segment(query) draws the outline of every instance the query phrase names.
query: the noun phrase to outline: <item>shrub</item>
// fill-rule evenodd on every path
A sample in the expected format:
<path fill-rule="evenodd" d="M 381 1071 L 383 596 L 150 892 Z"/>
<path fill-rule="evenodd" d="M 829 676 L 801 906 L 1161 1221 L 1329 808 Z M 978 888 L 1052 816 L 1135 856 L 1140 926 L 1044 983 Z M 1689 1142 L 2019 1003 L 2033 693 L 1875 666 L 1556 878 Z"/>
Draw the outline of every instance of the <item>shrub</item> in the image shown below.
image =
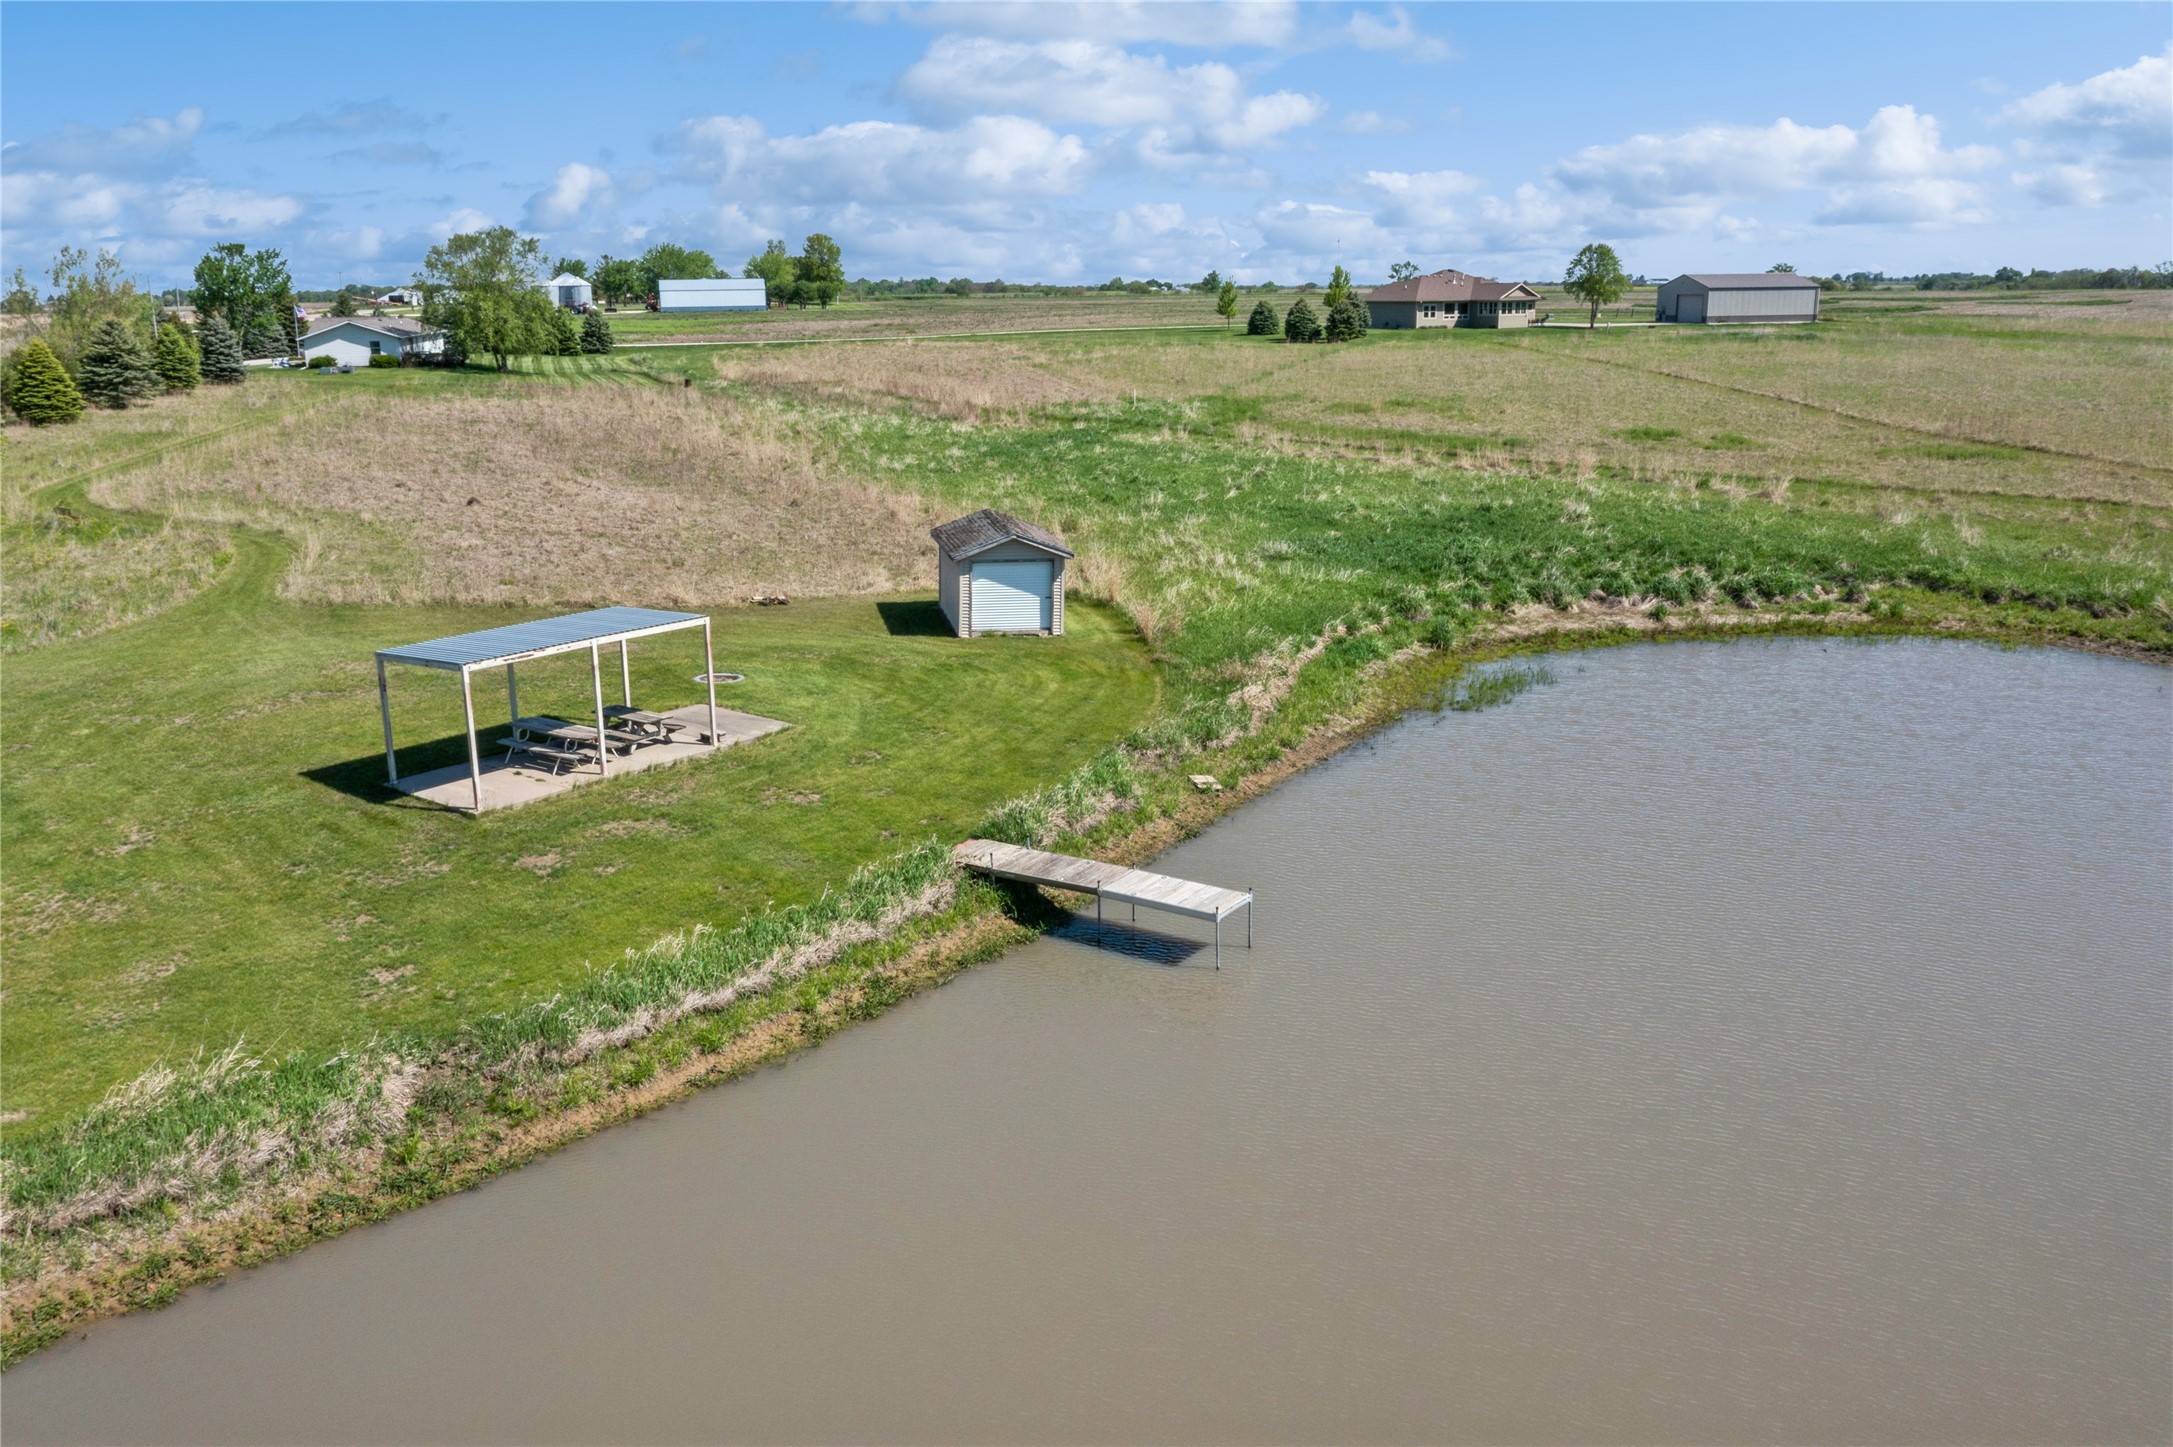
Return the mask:
<path fill-rule="evenodd" d="M 368 365 L 372 368 L 396 368 L 400 366 L 400 359 L 395 356 L 381 353 L 372 355 L 369 359 Z"/>
<path fill-rule="evenodd" d="M 1365 305 L 1353 297 L 1347 296 L 1330 308 L 1326 324 L 1326 339 L 1330 342 L 1345 342 L 1360 339 L 1368 332 L 1369 320 Z"/>
<path fill-rule="evenodd" d="M 168 321 L 159 331 L 152 353 L 153 366 L 169 391 L 185 391 L 193 389 L 200 380 L 200 363 L 195 345 L 185 330 L 177 323 Z"/>
<path fill-rule="evenodd" d="M 1273 307 L 1266 300 L 1258 302 L 1249 315 L 1246 330 L 1247 336 L 1276 336 L 1281 330 L 1279 319 Z"/>
<path fill-rule="evenodd" d="M 219 384 L 240 384 L 245 374 L 239 343 L 231 329 L 223 319 L 214 315 L 205 318 L 199 326 L 200 375 L 204 381 Z"/>
<path fill-rule="evenodd" d="M 1295 343 L 1310 343 L 1320 340 L 1323 330 L 1318 314 L 1306 299 L 1301 296 L 1293 304 L 1284 321 L 1284 335 L 1287 341 Z"/>
<path fill-rule="evenodd" d="M 307 367 L 312 370 L 332 368 L 338 366 L 338 360 L 329 354 L 320 354 L 308 359 Z"/>
<path fill-rule="evenodd" d="M 569 356 L 578 355 L 582 351 L 581 336 L 570 311 L 554 307 L 549 314 L 546 335 L 546 343 L 540 350 L 547 355 Z"/>
<path fill-rule="evenodd" d="M 100 325 L 80 358 L 77 382 L 81 392 L 88 401 L 113 409 L 125 409 L 131 402 L 156 396 L 163 390 L 163 383 L 140 339 L 120 319 L 111 317 Z"/>
<path fill-rule="evenodd" d="M 581 327 L 579 343 L 581 352 L 589 354 L 601 354 L 610 352 L 613 348 L 615 341 L 611 328 L 601 313 L 593 310 L 584 317 Z"/>
<path fill-rule="evenodd" d="M 73 421 L 81 415 L 85 401 L 54 353 L 42 339 L 34 339 L 9 359 L 4 375 L 4 399 L 6 407 L 27 422 L 36 425 Z"/>

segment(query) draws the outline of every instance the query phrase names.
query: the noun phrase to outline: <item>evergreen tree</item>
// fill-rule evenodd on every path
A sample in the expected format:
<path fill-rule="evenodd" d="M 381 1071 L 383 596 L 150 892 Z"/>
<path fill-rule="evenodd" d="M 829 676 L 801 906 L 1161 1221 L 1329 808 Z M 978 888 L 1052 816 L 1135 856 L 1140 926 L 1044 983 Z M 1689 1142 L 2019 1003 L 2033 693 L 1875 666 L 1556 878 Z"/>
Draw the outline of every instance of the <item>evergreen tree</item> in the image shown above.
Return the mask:
<path fill-rule="evenodd" d="M 153 349 L 153 365 L 169 391 L 187 391 L 197 386 L 201 376 L 201 367 L 196 347 L 184 329 L 177 323 L 169 321 L 161 327 Z"/>
<path fill-rule="evenodd" d="M 1281 329 L 1279 319 L 1273 307 L 1263 299 L 1255 307 L 1249 315 L 1246 330 L 1247 336 L 1275 336 Z"/>
<path fill-rule="evenodd" d="M 547 355 L 571 356 L 580 354 L 582 350 L 580 329 L 575 324 L 572 313 L 566 309 L 554 307 L 549 314 L 546 343 L 540 350 Z"/>
<path fill-rule="evenodd" d="M 72 421 L 82 415 L 84 399 L 54 353 L 42 339 L 33 339 L 10 359 L 5 376 L 5 400 L 6 407 L 30 424 L 39 425 Z"/>
<path fill-rule="evenodd" d="M 608 353 L 613 349 L 615 342 L 611 327 L 600 312 L 592 310 L 585 317 L 581 326 L 580 349 L 583 353 L 594 354 Z"/>
<path fill-rule="evenodd" d="M 1329 309 L 1326 325 L 1326 339 L 1330 342 L 1343 342 L 1356 340 L 1365 336 L 1370 325 L 1366 305 L 1353 297 L 1347 296 Z"/>
<path fill-rule="evenodd" d="M 1322 334 L 1322 326 L 1318 314 L 1302 295 L 1293 304 L 1284 321 L 1284 335 L 1287 341 L 1295 343 L 1308 343 L 1318 341 Z"/>
<path fill-rule="evenodd" d="M 212 315 L 204 318 L 200 324 L 200 375 L 203 380 L 217 384 L 240 384 L 245 374 L 240 347 L 233 331 L 222 318 Z"/>
<path fill-rule="evenodd" d="M 331 316 L 343 318 L 358 316 L 359 310 L 354 294 L 342 288 L 335 299 L 330 311 Z"/>
<path fill-rule="evenodd" d="M 133 401 L 154 397 L 163 390 L 163 384 L 146 349 L 125 323 L 116 318 L 101 323 L 79 360 L 78 386 L 86 400 L 116 410 L 125 408 Z"/>

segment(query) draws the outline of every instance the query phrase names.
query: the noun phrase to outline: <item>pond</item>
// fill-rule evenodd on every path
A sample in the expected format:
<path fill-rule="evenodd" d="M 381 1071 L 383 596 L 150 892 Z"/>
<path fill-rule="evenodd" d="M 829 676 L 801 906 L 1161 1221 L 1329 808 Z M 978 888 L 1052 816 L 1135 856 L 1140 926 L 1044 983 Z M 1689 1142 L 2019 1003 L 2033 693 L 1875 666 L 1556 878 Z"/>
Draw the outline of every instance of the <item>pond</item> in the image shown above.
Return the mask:
<path fill-rule="evenodd" d="M 1420 714 L 1238 811 L 1155 867 L 1260 891 L 1256 944 L 1210 969 L 1204 930 L 1159 921 L 1049 936 L 775 1069 L 600 1136 L 514 1175 L 45 1351 L 6 1378 L 9 1441 L 1164 1440 L 2160 1441 L 2173 1432 L 2173 701 L 2166 670 L 2085 655 L 1947 643 L 1778 640 L 1617 648 L 1553 659 L 1555 682 L 1485 712 Z"/>

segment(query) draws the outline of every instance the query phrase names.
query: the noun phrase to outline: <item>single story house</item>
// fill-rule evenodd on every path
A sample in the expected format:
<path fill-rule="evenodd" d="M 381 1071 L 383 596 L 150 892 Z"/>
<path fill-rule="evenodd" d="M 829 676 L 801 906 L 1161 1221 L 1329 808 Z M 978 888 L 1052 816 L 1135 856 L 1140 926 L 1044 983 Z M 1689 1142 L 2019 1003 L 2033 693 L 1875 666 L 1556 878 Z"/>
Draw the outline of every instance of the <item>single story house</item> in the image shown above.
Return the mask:
<path fill-rule="evenodd" d="M 990 633 L 1022 633 L 1055 636 L 1063 633 L 1066 562 L 1075 555 L 1059 538 L 1044 529 L 993 509 L 984 509 L 931 529 L 939 550 L 939 603 L 958 637 L 973 637 Z"/>
<path fill-rule="evenodd" d="M 1371 291 L 1366 298 L 1371 328 L 1384 330 L 1445 327 L 1519 327 L 1528 325 L 1540 293 L 1520 282 L 1501 282 L 1448 269 L 1395 282 Z"/>
<path fill-rule="evenodd" d="M 1820 290 L 1816 279 L 1789 273 L 1756 273 L 1748 274 L 1685 274 L 1662 284 L 1657 291 L 1655 320 L 1661 322 L 1700 323 L 1807 323 L 1819 320 Z"/>
<path fill-rule="evenodd" d="M 660 279 L 655 299 L 656 309 L 661 312 L 725 310 L 762 310 L 767 308 L 766 283 L 760 278 L 708 278 L 704 279 Z"/>
<path fill-rule="evenodd" d="M 367 365 L 371 357 L 381 355 L 402 358 L 411 355 L 434 355 L 444 352 L 444 334 L 411 318 L 375 317 L 323 318 L 315 320 L 301 342 L 305 359 L 329 354 L 337 363 L 360 366 Z"/>
<path fill-rule="evenodd" d="M 581 309 L 592 304 L 593 294 L 590 282 L 582 277 L 568 273 L 563 273 L 540 285 L 557 306 L 569 309 Z"/>

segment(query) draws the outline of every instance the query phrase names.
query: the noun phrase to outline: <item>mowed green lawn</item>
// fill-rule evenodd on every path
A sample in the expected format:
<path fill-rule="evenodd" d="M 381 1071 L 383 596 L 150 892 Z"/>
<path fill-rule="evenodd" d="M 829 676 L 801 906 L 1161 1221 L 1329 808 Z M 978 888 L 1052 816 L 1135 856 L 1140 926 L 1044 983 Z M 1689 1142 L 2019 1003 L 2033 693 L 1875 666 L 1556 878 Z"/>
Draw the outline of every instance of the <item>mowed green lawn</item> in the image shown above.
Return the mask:
<path fill-rule="evenodd" d="M 0 1034 L 7 1065 L 1 1108 L 30 1123 L 78 1108 L 160 1060 L 177 1061 L 244 1039 L 253 1052 L 352 1048 L 385 1031 L 440 1028 L 541 997 L 667 932 L 805 898 L 918 837 L 963 835 L 990 806 L 1060 776 L 1151 715 L 1159 685 L 1147 652 L 1119 618 L 1075 602 L 1066 638 L 959 640 L 937 632 L 933 601 L 855 599 L 716 610 L 717 666 L 747 674 L 719 703 L 790 722 L 790 730 L 714 757 L 596 784 L 523 808 L 471 820 L 386 791 L 372 650 L 513 620 L 523 613 L 444 608 L 336 609 L 281 605 L 271 592 L 285 555 L 271 542 L 246 535 L 229 576 L 210 592 L 142 624 L 17 656 L 8 666 L 6 1011 Z M 457 678 L 428 670 L 394 669 L 392 687 L 404 771 L 463 759 Z M 634 646 L 635 701 L 664 708 L 699 700 L 700 641 L 688 634 Z M 588 658 L 577 655 L 522 668 L 522 710 L 579 717 L 591 706 Z M 479 678 L 478 714 L 503 721 L 505 695 Z"/>

